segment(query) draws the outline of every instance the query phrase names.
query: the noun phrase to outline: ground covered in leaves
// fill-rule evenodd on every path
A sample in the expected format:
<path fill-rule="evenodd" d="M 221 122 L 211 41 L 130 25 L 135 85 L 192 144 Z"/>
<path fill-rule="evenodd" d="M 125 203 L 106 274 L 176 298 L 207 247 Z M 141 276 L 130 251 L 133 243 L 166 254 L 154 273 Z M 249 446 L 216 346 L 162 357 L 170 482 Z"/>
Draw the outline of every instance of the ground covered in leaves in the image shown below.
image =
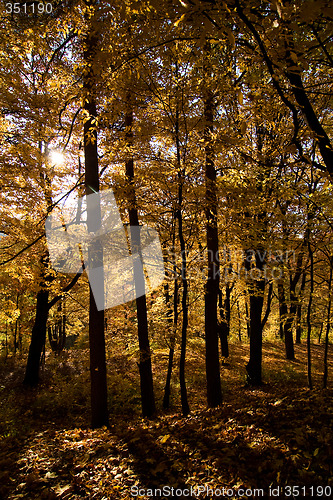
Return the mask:
<path fill-rule="evenodd" d="M 23 360 L 8 360 L 2 364 L 1 382 L 0 499 L 69 499 L 192 498 L 330 498 L 333 493 L 332 467 L 333 461 L 333 410 L 332 389 L 321 390 L 323 345 L 313 345 L 314 390 L 309 391 L 306 386 L 306 345 L 296 346 L 297 362 L 286 362 L 282 343 L 265 343 L 263 372 L 266 382 L 261 388 L 251 389 L 244 387 L 245 364 L 249 346 L 237 343 L 231 346 L 231 356 L 222 369 L 224 404 L 220 409 L 208 410 L 205 405 L 204 360 L 200 341 L 190 346 L 187 374 L 191 412 L 185 419 L 180 414 L 178 386 L 174 381 L 172 406 L 167 413 L 161 410 L 153 421 L 140 418 L 136 365 L 127 354 L 109 359 L 110 395 L 110 429 L 93 430 L 89 429 L 89 387 L 86 355 L 73 351 L 63 357 L 47 359 L 41 387 L 35 390 L 22 389 Z M 161 401 L 166 363 L 166 351 L 155 352 L 155 380 L 157 400 Z"/>

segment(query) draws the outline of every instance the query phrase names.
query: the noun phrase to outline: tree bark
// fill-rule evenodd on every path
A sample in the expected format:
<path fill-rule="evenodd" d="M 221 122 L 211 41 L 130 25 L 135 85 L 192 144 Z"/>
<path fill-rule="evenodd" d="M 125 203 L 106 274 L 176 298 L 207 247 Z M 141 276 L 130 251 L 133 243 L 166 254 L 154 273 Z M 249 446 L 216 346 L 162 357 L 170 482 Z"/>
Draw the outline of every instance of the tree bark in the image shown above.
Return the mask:
<path fill-rule="evenodd" d="M 279 281 L 278 284 L 278 288 L 279 310 L 279 333 L 281 340 L 284 338 L 284 328 L 288 311 L 288 310 L 285 298 L 284 284 L 283 281 Z"/>
<path fill-rule="evenodd" d="M 37 301 L 35 321 L 33 327 L 30 345 L 24 380 L 23 379 L 23 384 L 31 387 L 38 385 L 39 379 L 39 371 L 40 363 L 46 339 L 46 333 L 48 313 L 49 309 L 48 304 L 49 291 L 45 285 L 44 279 L 41 284 L 41 288 L 37 294 Z M 44 256 L 42 263 L 43 267 L 47 266 L 46 260 L 48 258 Z"/>
<path fill-rule="evenodd" d="M 95 99 L 96 76 L 93 68 L 98 40 L 90 24 L 85 40 L 84 61 L 86 65 L 86 71 L 83 78 L 84 98 L 84 108 L 87 114 L 88 118 L 84 125 L 85 186 L 87 201 L 87 222 L 88 232 L 96 233 L 101 227 L 101 210 L 100 203 L 92 200 L 90 195 L 99 192 L 99 179 L 96 123 L 97 119 L 97 113 Z M 91 426 L 95 428 L 109 425 L 107 398 L 107 381 L 104 324 L 104 309 L 98 311 L 91 287 L 89 284 L 89 336 L 90 358 L 91 394 Z M 104 298 L 103 246 L 99 240 L 95 239 L 88 247 L 88 272 L 92 272 L 94 268 L 98 268 L 102 271 L 95 285 L 99 287 L 99 295 Z M 87 5 L 94 7 L 95 1 L 86 0 Z"/>
<path fill-rule="evenodd" d="M 224 305 L 222 302 L 222 292 L 223 291 L 219 290 L 219 305 L 221 321 L 218 324 L 218 335 L 220 339 L 221 350 L 221 354 L 223 358 L 229 358 L 229 351 L 228 338 L 230 331 L 230 318 L 231 310 L 230 297 L 232 288 L 227 281 L 226 286 Z"/>
<path fill-rule="evenodd" d="M 301 318 L 302 320 L 302 299 L 305 286 L 306 277 L 306 273 L 304 270 L 302 277 L 302 279 L 300 291 L 298 295 L 298 301 L 296 313 L 296 343 L 299 344 L 301 343 L 302 329 Z"/>
<path fill-rule="evenodd" d="M 217 209 L 217 197 L 216 174 L 214 162 L 214 152 L 212 144 L 213 121 L 214 111 L 214 99 L 212 91 L 207 91 L 204 105 L 204 115 L 206 124 L 204 133 L 206 142 L 205 151 L 206 158 L 205 167 L 206 193 L 206 227 L 207 241 L 208 263 L 208 273 L 205 291 L 205 327 L 206 361 L 207 399 L 208 407 L 216 407 L 222 403 L 222 396 L 220 376 L 219 358 L 217 324 L 218 326 L 217 306 L 219 286 L 219 267 L 218 244 Z"/>
<path fill-rule="evenodd" d="M 190 411 L 188 402 L 185 375 L 186 348 L 187 338 L 188 314 L 187 296 L 188 294 L 187 269 L 187 264 L 185 242 L 183 232 L 183 219 L 182 214 L 183 192 L 183 185 L 185 173 L 184 169 L 180 169 L 180 152 L 178 130 L 178 113 L 177 111 L 176 125 L 177 160 L 179 168 L 178 173 L 178 207 L 177 211 L 178 227 L 179 240 L 180 244 L 182 264 L 181 270 L 182 284 L 183 289 L 182 298 L 182 326 L 181 349 L 179 370 L 181 397 L 182 412 L 185 417 Z"/>
<path fill-rule="evenodd" d="M 141 240 L 139 223 L 134 183 L 134 158 L 130 156 L 126 161 L 125 167 L 128 190 L 128 208 L 131 236 L 131 245 L 132 255 L 137 254 L 136 260 L 134 263 L 134 281 L 136 293 L 136 298 L 139 348 L 140 352 L 139 367 L 141 396 L 142 410 L 143 417 L 152 417 L 156 410 L 153 383 L 150 346 L 148 329 L 146 295 L 141 293 L 145 288 L 144 274 L 142 263 Z M 125 118 L 125 125 L 127 146 L 131 147 L 133 142 L 133 134 L 132 130 L 133 122 L 133 113 L 130 102 L 130 95 L 127 96 L 128 108 Z"/>
<path fill-rule="evenodd" d="M 271 310 L 271 306 L 273 293 L 273 282 L 270 282 L 269 285 L 267 295 L 267 299 L 266 310 L 264 316 L 262 320 L 262 330 L 263 330 L 266 324 Z"/>
<path fill-rule="evenodd" d="M 246 367 L 247 373 L 247 383 L 252 386 L 257 386 L 262 384 L 262 318 L 261 320 L 264 298 L 265 280 L 261 278 L 257 280 L 251 279 L 248 283 L 248 288 L 250 299 L 250 358 Z M 263 271 L 264 263 L 260 254 L 260 250 L 256 250 L 255 257 L 255 264 L 260 273 Z M 249 256 L 253 254 L 253 250 L 245 251 L 246 259 L 245 264 L 248 271 L 251 265 L 251 260 Z"/>
<path fill-rule="evenodd" d="M 324 389 L 327 388 L 328 370 L 328 348 L 329 342 L 330 322 L 331 312 L 332 294 L 333 262 L 333 258 L 330 256 L 330 271 L 328 285 L 328 296 L 327 315 L 326 328 L 325 337 L 324 360 L 323 386 Z"/>
<path fill-rule="evenodd" d="M 237 301 L 237 305 L 238 321 L 238 337 L 240 342 L 242 342 L 242 338 L 241 325 L 241 317 L 239 305 L 239 301 Z"/>
<path fill-rule="evenodd" d="M 296 289 L 297 283 L 298 283 L 303 271 L 302 267 L 304 254 L 303 245 L 297 257 L 296 269 L 294 277 L 290 277 L 290 302 L 289 313 L 286 320 L 284 327 L 285 346 L 286 352 L 286 359 L 291 360 L 295 360 L 294 345 L 293 334 L 292 330 L 293 324 L 295 320 L 297 308 L 298 300 Z"/>
<path fill-rule="evenodd" d="M 190 411 L 188 403 L 185 375 L 186 348 L 187 338 L 188 314 L 187 298 L 188 292 L 188 284 L 186 275 L 187 269 L 185 243 L 183 233 L 182 217 L 181 208 L 179 208 L 178 212 L 179 234 L 182 258 L 182 284 L 183 288 L 182 299 L 182 333 L 181 342 L 180 367 L 179 375 L 180 377 L 181 402 L 183 415 L 186 416 Z M 182 184 L 179 187 L 179 201 L 182 202 Z"/>
<path fill-rule="evenodd" d="M 296 307 L 297 307 L 295 303 L 291 303 L 289 313 L 284 326 L 285 352 L 286 350 L 286 359 L 290 360 L 294 360 L 295 358 L 294 347 L 292 327 L 295 319 L 296 311 Z"/>
<path fill-rule="evenodd" d="M 170 405 L 171 381 L 173 366 L 174 352 L 176 340 L 176 331 L 178 320 L 178 288 L 177 271 L 174 252 L 175 250 L 175 224 L 173 224 L 172 243 L 172 255 L 173 269 L 174 285 L 173 308 L 173 321 L 171 315 L 172 313 L 170 303 L 170 297 L 168 284 L 167 282 L 165 286 L 166 298 L 166 304 L 168 308 L 167 315 L 169 325 L 172 330 L 170 337 L 169 353 L 168 360 L 168 364 L 166 382 L 164 390 L 163 404 L 163 408 L 168 409 Z"/>
<path fill-rule="evenodd" d="M 314 216 L 313 209 L 309 209 L 309 206 L 307 206 L 307 219 L 306 238 L 308 249 L 309 256 L 310 260 L 310 292 L 308 305 L 307 312 L 307 366 L 308 384 L 310 391 L 313 387 L 312 380 L 312 371 L 311 348 L 311 311 L 313 298 L 314 288 L 314 261 L 313 250 L 311 244 L 310 238 L 311 234 L 311 222 Z"/>

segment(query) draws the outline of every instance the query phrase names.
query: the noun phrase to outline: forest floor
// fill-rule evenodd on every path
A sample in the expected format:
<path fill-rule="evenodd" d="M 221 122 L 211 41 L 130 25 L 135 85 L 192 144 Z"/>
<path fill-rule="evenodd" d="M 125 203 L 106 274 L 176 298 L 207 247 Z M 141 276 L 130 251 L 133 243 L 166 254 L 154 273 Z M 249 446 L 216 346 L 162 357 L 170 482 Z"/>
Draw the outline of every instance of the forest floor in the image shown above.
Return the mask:
<path fill-rule="evenodd" d="M 312 345 L 313 375 L 314 390 L 307 389 L 306 344 L 296 346 L 296 362 L 285 361 L 282 341 L 264 342 L 263 375 L 266 384 L 256 389 L 245 388 L 245 367 L 248 357 L 248 344 L 236 342 L 231 344 L 229 361 L 221 370 L 224 404 L 219 408 L 211 410 L 206 409 L 203 341 L 195 338 L 189 346 L 186 373 L 191 414 L 184 419 L 181 415 L 177 380 L 173 382 L 171 408 L 166 412 L 161 409 L 168 351 L 156 350 L 154 356 L 156 398 L 159 411 L 155 420 L 141 419 L 138 372 L 135 360 L 123 352 L 108 359 L 110 396 L 110 428 L 95 430 L 89 428 L 89 376 L 86 351 L 72 350 L 56 358 L 52 353 L 47 357 L 40 388 L 32 390 L 23 389 L 21 383 L 24 372 L 24 360 L 10 358 L 1 362 L 0 439 L 0 499 L 60 499 L 201 498 L 330 498 L 333 493 L 332 469 L 333 465 L 333 353 L 330 345 L 328 389 L 322 391 L 323 345 Z"/>

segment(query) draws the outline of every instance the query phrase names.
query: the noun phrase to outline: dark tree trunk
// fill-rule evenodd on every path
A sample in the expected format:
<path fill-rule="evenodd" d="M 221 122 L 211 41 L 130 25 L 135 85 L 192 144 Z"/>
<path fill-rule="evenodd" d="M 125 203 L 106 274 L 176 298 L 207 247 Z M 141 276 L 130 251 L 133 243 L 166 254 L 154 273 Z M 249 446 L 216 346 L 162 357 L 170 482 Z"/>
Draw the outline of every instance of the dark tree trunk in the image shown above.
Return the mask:
<path fill-rule="evenodd" d="M 218 325 L 217 306 L 219 286 L 219 267 L 218 244 L 217 209 L 217 197 L 216 174 L 214 162 L 214 152 L 212 144 L 213 123 L 214 111 L 214 99 L 212 91 L 208 91 L 204 103 L 205 108 L 204 113 L 206 125 L 205 130 L 205 139 L 206 143 L 205 150 L 206 159 L 205 170 L 206 192 L 206 217 L 207 223 L 206 227 L 208 259 L 208 273 L 205 291 L 205 327 L 206 361 L 207 399 L 208 407 L 216 407 L 222 403 L 222 396 L 220 376 L 219 357 L 217 326 Z"/>
<path fill-rule="evenodd" d="M 181 402 L 183 415 L 186 416 L 190 411 L 188 403 L 185 375 L 186 348 L 187 338 L 188 314 L 187 298 L 188 292 L 188 286 L 186 274 L 187 268 L 185 244 L 183 235 L 182 222 L 182 217 L 181 208 L 179 208 L 178 213 L 179 231 L 179 235 L 182 257 L 182 283 L 183 287 L 182 302 L 182 332 L 181 343 L 180 366 L 180 370 L 179 374 L 180 378 Z M 179 197 L 180 205 L 181 207 L 182 195 L 182 183 L 179 187 Z"/>
<path fill-rule="evenodd" d="M 283 339 L 284 337 L 284 329 L 287 316 L 288 312 L 287 303 L 286 305 L 284 286 L 283 282 L 278 282 L 278 288 L 279 310 L 279 330 L 280 338 Z"/>
<path fill-rule="evenodd" d="M 173 272 L 174 282 L 173 311 L 173 321 L 171 315 L 172 314 L 170 301 L 169 286 L 167 281 L 165 287 L 165 297 L 167 308 L 167 316 L 169 325 L 172 330 L 170 337 L 168 364 L 167 374 L 163 400 L 163 408 L 168 409 L 170 404 L 171 385 L 171 381 L 173 366 L 174 352 L 176 340 L 176 331 L 178 320 L 178 289 L 177 270 L 176 266 L 174 250 L 175 244 L 175 227 L 173 224 L 172 249 Z"/>
<path fill-rule="evenodd" d="M 286 359 L 290 360 L 294 360 L 295 359 L 294 348 L 293 336 L 292 329 L 295 318 L 296 310 L 297 305 L 294 302 L 290 307 L 289 315 L 288 316 L 284 326 L 285 349 L 286 353 Z"/>
<path fill-rule="evenodd" d="M 218 323 L 218 335 L 220 340 L 221 350 L 221 354 L 223 358 L 228 358 L 229 356 L 228 333 L 229 334 L 227 323 L 224 321 L 222 321 Z"/>
<path fill-rule="evenodd" d="M 318 342 L 320 345 L 321 339 L 323 328 L 324 323 L 322 321 L 320 324 L 320 328 L 318 338 Z"/>
<path fill-rule="evenodd" d="M 246 318 L 247 336 L 249 339 L 250 337 L 250 317 L 248 305 L 247 298 L 245 295 L 245 304 Z"/>
<path fill-rule="evenodd" d="M 299 280 L 303 271 L 302 268 L 304 252 L 303 249 L 305 243 L 303 243 L 302 248 L 297 257 L 296 270 L 293 278 L 290 275 L 290 304 L 289 313 L 286 320 L 284 327 L 285 346 L 286 352 L 286 359 L 291 360 L 295 360 L 294 345 L 293 334 L 292 330 L 293 324 L 295 320 L 298 302 L 298 297 L 296 291 L 296 287 Z M 307 235 L 304 241 L 306 243 L 306 238 L 308 237 Z"/>
<path fill-rule="evenodd" d="M 94 62 L 98 41 L 90 25 L 85 41 L 84 59 L 87 69 L 84 75 L 83 84 L 85 95 L 85 101 L 84 108 L 87 113 L 88 118 L 84 125 L 85 184 L 87 199 L 87 220 L 88 232 L 96 233 L 101 228 L 101 210 L 100 203 L 92 200 L 90 195 L 99 192 L 99 179 L 96 123 L 97 115 L 94 93 L 96 82 L 96 76 L 94 72 Z M 98 311 L 91 287 L 89 284 L 90 296 L 89 323 L 90 368 L 91 384 L 91 423 L 93 428 L 109 426 L 107 399 L 107 382 L 104 325 L 104 308 Z M 103 248 L 100 240 L 96 239 L 89 244 L 88 255 L 88 271 L 91 272 L 95 268 L 103 268 Z M 98 292 L 99 296 L 104 297 L 104 273 L 95 285 L 100 288 Z M 86 0 L 87 5 L 94 7 L 95 1 Z"/>
<path fill-rule="evenodd" d="M 250 295 L 250 358 L 246 367 L 247 373 L 247 381 L 249 385 L 254 386 L 260 385 L 262 382 L 262 340 L 261 317 L 263 302 L 263 298 L 258 295 Z M 258 285 L 258 290 L 264 292 L 264 284 L 260 282 L 261 286 L 261 290 Z"/>
<path fill-rule="evenodd" d="M 296 311 L 296 344 L 300 344 L 301 343 L 302 331 L 302 326 L 301 322 L 302 316 L 302 304 L 300 303 L 298 303 Z"/>
<path fill-rule="evenodd" d="M 266 310 L 264 316 L 262 320 L 262 330 L 263 330 L 266 324 L 271 310 L 271 306 L 273 294 L 273 283 L 272 281 L 269 285 L 268 289 L 267 296 Z"/>
<path fill-rule="evenodd" d="M 141 239 L 134 183 L 134 159 L 130 156 L 126 161 L 126 176 L 128 188 L 128 209 L 131 234 L 131 245 L 132 255 L 137 254 L 138 257 L 134 265 L 134 281 L 136 293 L 136 298 L 139 348 L 140 352 L 139 367 L 141 396 L 142 410 L 143 417 L 152 417 L 156 411 L 153 382 L 150 347 L 148 329 L 146 295 L 141 293 L 145 288 L 144 273 L 142 263 Z M 129 108 L 125 116 L 126 138 L 127 143 L 130 149 L 133 142 L 133 134 L 132 130 L 133 122 L 133 113 L 130 103 L 130 94 L 127 98 Z"/>
<path fill-rule="evenodd" d="M 308 304 L 307 315 L 307 351 L 308 383 L 309 389 L 313 389 L 312 378 L 312 371 L 311 350 L 311 312 L 313 295 L 314 283 L 314 268 L 313 270 L 314 264 L 313 253 L 310 242 L 308 239 L 308 245 L 310 260 L 310 295 Z"/>
<path fill-rule="evenodd" d="M 257 386 L 262 384 L 262 318 L 261 320 L 264 298 L 265 279 L 259 278 L 261 279 L 248 281 L 248 288 L 250 299 L 250 358 L 246 367 L 247 373 L 247 383 L 252 386 Z M 256 267 L 261 273 L 263 269 L 264 263 L 261 258 L 260 251 L 256 249 L 255 261 Z M 248 250 L 246 253 L 246 265 L 249 271 L 251 265 Z M 249 251 L 252 255 L 252 250 Z"/>
<path fill-rule="evenodd" d="M 175 338 L 174 336 L 170 338 L 170 343 L 168 359 L 168 364 L 166 382 L 164 390 L 163 404 L 163 408 L 168 409 L 170 405 L 171 384 L 171 380 L 173 367 L 174 351 Z"/>
<path fill-rule="evenodd" d="M 221 321 L 218 324 L 218 335 L 220 339 L 221 350 L 221 354 L 223 358 L 229 358 L 229 351 L 228 338 L 230 331 L 230 322 L 231 306 L 230 299 L 232 288 L 229 283 L 226 283 L 226 287 L 224 305 L 222 302 L 222 292 L 223 291 L 219 290 L 219 305 Z"/>
<path fill-rule="evenodd" d="M 296 314 L 296 343 L 299 344 L 301 343 L 302 331 L 302 322 L 301 324 L 302 316 L 302 301 L 306 278 L 306 272 L 304 271 L 302 276 L 302 280 L 299 294 L 298 295 L 298 300 Z"/>
<path fill-rule="evenodd" d="M 13 350 L 15 356 L 16 354 L 17 348 L 19 347 L 18 336 L 18 328 L 19 320 L 20 319 L 16 318 L 15 325 L 14 333 L 14 337 Z M 16 306 L 17 311 L 19 307 L 19 293 L 17 293 Z"/>
<path fill-rule="evenodd" d="M 177 103 L 175 129 L 176 146 L 178 170 L 178 204 L 176 214 L 178 222 L 178 232 L 180 245 L 182 265 L 181 268 L 181 275 L 183 291 L 182 296 L 182 326 L 181 347 L 179 371 L 182 412 L 185 417 L 190 411 L 188 401 L 185 374 L 186 351 L 188 319 L 188 310 L 187 299 L 188 293 L 187 270 L 187 263 L 185 243 L 183 232 L 183 217 L 182 213 L 183 197 L 183 185 L 185 177 L 185 169 L 181 167 L 181 158 L 179 132 L 179 108 Z M 176 74 L 178 74 L 178 65 L 176 62 Z"/>
<path fill-rule="evenodd" d="M 43 287 L 37 294 L 37 301 L 35 321 L 33 326 L 28 358 L 25 375 L 23 383 L 28 386 L 32 387 L 37 385 L 39 381 L 39 368 L 42 355 L 45 344 L 48 313 L 48 301 L 49 291 Z"/>
<path fill-rule="evenodd" d="M 329 342 L 330 320 L 331 312 L 332 294 L 333 262 L 333 258 L 330 256 L 330 271 L 328 285 L 328 296 L 327 315 L 326 330 L 325 337 L 324 360 L 323 386 L 323 388 L 327 388 L 328 370 L 328 348 Z"/>
<path fill-rule="evenodd" d="M 240 343 L 242 341 L 241 326 L 241 317 L 239 305 L 239 303 L 237 300 L 237 304 L 238 320 L 238 335 Z"/>
<path fill-rule="evenodd" d="M 310 260 L 310 293 L 307 311 L 307 364 L 308 384 L 310 391 L 313 387 L 312 380 L 312 371 L 311 348 L 311 313 L 313 297 L 314 289 L 314 260 L 313 251 L 311 243 L 311 222 L 314 217 L 314 212 L 312 206 L 307 205 L 307 224 L 305 241 L 307 242 L 308 252 Z"/>

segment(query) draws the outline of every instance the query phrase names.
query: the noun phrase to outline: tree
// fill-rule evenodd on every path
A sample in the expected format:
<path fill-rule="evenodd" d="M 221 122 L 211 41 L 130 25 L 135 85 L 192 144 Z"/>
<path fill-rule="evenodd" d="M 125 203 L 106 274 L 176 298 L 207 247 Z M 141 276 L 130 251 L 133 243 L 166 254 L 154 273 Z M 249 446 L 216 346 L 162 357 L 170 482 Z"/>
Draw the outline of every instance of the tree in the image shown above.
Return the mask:
<path fill-rule="evenodd" d="M 84 95 L 83 96 L 84 108 L 87 118 L 84 125 L 85 186 L 87 198 L 87 224 L 88 232 L 96 233 L 101 227 L 101 210 L 99 198 L 89 196 L 99 192 L 99 177 L 97 143 L 97 125 L 96 92 L 96 80 L 98 76 L 96 69 L 96 53 L 99 45 L 97 22 L 98 11 L 95 0 L 85 0 L 86 11 L 87 31 L 83 41 L 83 58 L 85 65 L 83 80 Z M 107 383 L 104 326 L 104 308 L 99 311 L 90 284 L 89 327 L 91 393 L 91 404 L 92 428 L 108 426 Z M 103 246 L 97 237 L 93 242 L 90 242 L 88 250 L 88 270 L 96 268 L 103 269 Z M 104 275 L 103 270 L 96 284 L 99 288 L 98 295 L 104 298 Z"/>
<path fill-rule="evenodd" d="M 141 395 L 142 409 L 142 413 L 144 417 L 152 417 L 156 410 L 153 383 L 150 346 L 148 332 L 146 294 L 142 293 L 145 289 L 145 284 L 143 267 L 140 229 L 134 183 L 134 160 L 130 153 L 126 161 L 126 175 L 128 190 L 128 209 L 131 237 L 131 245 L 132 255 L 136 255 L 134 262 L 134 281 L 136 293 L 136 302 L 138 326 L 138 333 L 140 354 L 139 365 Z M 130 151 L 133 145 L 133 111 L 131 101 L 130 93 L 127 94 L 127 109 L 125 119 L 126 147 Z"/>
<path fill-rule="evenodd" d="M 204 112 L 205 126 L 204 130 L 205 148 L 206 217 L 207 252 L 208 256 L 208 261 L 207 280 L 205 288 L 205 326 L 206 360 L 207 400 L 209 407 L 216 407 L 222 403 L 222 398 L 219 363 L 218 336 L 217 331 L 218 321 L 217 310 L 219 287 L 219 268 L 217 212 L 217 197 L 216 174 L 214 162 L 213 133 L 214 111 L 214 94 L 208 83 L 204 98 Z M 205 46 L 205 51 L 206 59 L 204 73 L 209 82 L 211 78 L 210 71 L 210 55 L 211 49 L 208 40 Z"/>

